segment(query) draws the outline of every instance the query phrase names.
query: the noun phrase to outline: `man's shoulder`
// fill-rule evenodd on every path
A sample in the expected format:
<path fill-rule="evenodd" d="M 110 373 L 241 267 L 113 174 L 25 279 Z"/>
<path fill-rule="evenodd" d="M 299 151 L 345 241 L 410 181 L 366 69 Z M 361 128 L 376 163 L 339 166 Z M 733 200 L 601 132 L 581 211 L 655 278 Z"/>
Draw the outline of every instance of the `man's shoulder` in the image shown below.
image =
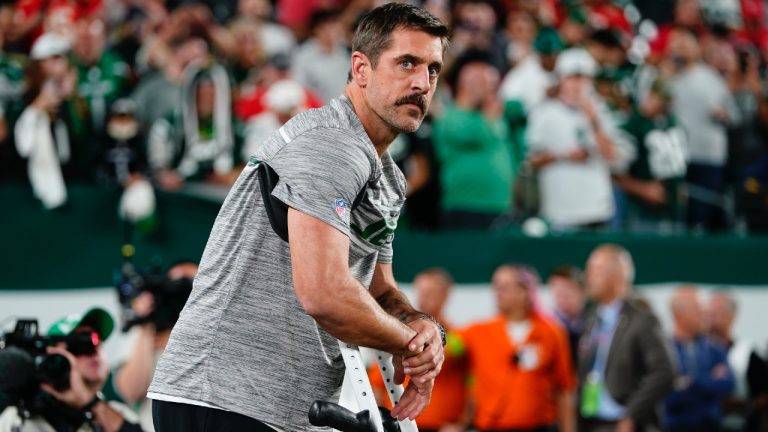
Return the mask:
<path fill-rule="evenodd" d="M 493 318 L 475 322 L 468 325 L 464 330 L 460 331 L 460 333 L 470 338 L 475 335 L 479 337 L 483 337 L 487 336 L 487 332 L 492 329 L 504 326 L 504 321 L 498 317 Z"/>
<path fill-rule="evenodd" d="M 645 299 L 641 297 L 631 297 L 625 300 L 625 306 L 622 313 L 630 317 L 634 321 L 636 321 L 643 326 L 658 323 L 658 319 L 650 303 Z"/>
<path fill-rule="evenodd" d="M 333 99 L 330 103 L 322 107 L 308 110 L 293 117 L 282 127 L 280 133 L 284 139 L 290 141 L 300 138 L 321 139 L 326 138 L 331 139 L 342 138 L 344 142 L 364 142 L 365 137 L 361 135 L 365 133 L 351 106 L 345 106 L 349 103 L 341 99 Z"/>

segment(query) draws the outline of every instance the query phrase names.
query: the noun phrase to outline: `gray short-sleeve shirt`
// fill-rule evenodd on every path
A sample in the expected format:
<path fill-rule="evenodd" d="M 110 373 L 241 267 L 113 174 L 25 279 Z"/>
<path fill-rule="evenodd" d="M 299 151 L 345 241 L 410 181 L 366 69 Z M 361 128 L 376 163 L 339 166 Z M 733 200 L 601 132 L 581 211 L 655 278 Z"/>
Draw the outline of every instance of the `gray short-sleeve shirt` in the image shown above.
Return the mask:
<path fill-rule="evenodd" d="M 244 169 L 222 206 L 206 246 L 192 293 L 173 331 L 168 345 L 158 364 L 150 391 L 157 399 L 193 401 L 246 415 L 288 431 L 323 430 L 308 425 L 307 411 L 315 399 L 337 400 L 344 370 L 336 339 L 319 327 L 300 305 L 293 288 L 289 245 L 273 232 L 262 204 L 255 163 L 250 163 Z M 376 262 L 391 263 L 393 234 L 405 196 L 405 179 L 387 152 L 378 156 L 349 100 L 343 97 L 320 109 L 306 112 L 294 118 L 264 142 L 252 159 L 269 163 L 281 177 L 272 195 L 295 209 L 325 222 L 350 237 L 349 263 L 352 274 L 365 286 L 369 287 Z M 367 192 L 361 204 L 353 211 L 350 207 L 363 187 Z"/>

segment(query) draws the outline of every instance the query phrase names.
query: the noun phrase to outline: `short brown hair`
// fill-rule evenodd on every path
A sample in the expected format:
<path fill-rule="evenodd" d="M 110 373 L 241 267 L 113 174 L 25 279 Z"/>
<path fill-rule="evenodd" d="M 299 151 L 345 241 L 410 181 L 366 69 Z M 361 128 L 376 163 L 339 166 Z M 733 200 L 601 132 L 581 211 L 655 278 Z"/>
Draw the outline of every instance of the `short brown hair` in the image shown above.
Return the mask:
<path fill-rule="evenodd" d="M 585 287 L 583 273 L 579 268 L 573 265 L 568 264 L 564 264 L 557 267 L 550 273 L 549 278 L 556 277 L 560 277 L 575 282 L 580 288 L 584 289 Z"/>
<path fill-rule="evenodd" d="M 448 271 L 443 268 L 439 267 L 432 267 L 424 270 L 418 273 L 414 278 L 414 280 L 419 277 L 424 276 L 434 276 L 440 279 L 441 283 L 443 284 L 446 289 L 450 289 L 454 283 L 454 280 L 452 276 Z"/>
<path fill-rule="evenodd" d="M 381 53 L 389 48 L 392 42 L 391 33 L 398 29 L 406 29 L 422 31 L 433 36 L 441 38 L 444 51 L 448 44 L 449 29 L 437 18 L 422 8 L 402 3 L 388 3 L 370 11 L 361 19 L 355 31 L 352 41 L 352 52 L 357 51 L 366 55 L 370 61 L 373 68 L 377 66 Z"/>

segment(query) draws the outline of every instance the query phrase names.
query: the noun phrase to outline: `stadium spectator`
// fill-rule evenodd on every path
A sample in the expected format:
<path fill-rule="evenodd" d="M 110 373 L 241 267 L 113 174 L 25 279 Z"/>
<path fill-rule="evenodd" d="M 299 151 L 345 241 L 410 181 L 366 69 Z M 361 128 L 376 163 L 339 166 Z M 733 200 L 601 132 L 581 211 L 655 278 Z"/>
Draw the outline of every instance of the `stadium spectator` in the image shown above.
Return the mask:
<path fill-rule="evenodd" d="M 85 133 L 83 123 L 86 108 L 74 93 L 76 75 L 65 56 L 71 47 L 66 39 L 56 34 L 48 33 L 37 39 L 31 51 L 31 63 L 26 74 L 26 91 L 24 99 L 27 104 L 14 127 L 16 149 L 19 155 L 27 160 L 27 174 L 35 196 L 40 199 L 44 207 L 49 209 L 59 207 L 67 201 L 66 180 L 87 178 L 90 171 L 95 169 L 92 149 L 87 147 L 93 143 L 82 138 Z"/>
<path fill-rule="evenodd" d="M 699 0 L 676 0 L 674 6 L 674 19 L 670 22 L 660 23 L 656 36 L 650 43 L 650 49 L 652 54 L 658 54 L 662 55 L 667 51 L 671 36 L 676 31 L 687 31 L 692 33 L 701 38 L 707 35 L 709 31 L 702 21 L 700 4 Z"/>
<path fill-rule="evenodd" d="M 646 303 L 630 297 L 635 271 L 631 255 L 622 247 L 615 245 L 601 245 L 593 251 L 588 260 L 585 275 L 589 295 L 598 306 L 587 313 L 585 330 L 579 346 L 580 416 L 580 430 L 590 432 L 615 431 L 620 432 L 654 430 L 658 425 L 657 410 L 667 392 L 672 389 L 674 374 L 673 362 L 658 320 Z"/>
<path fill-rule="evenodd" d="M 567 7 L 563 8 L 565 13 L 557 28 L 563 41 L 568 48 L 578 47 L 584 43 L 589 34 L 589 18 L 588 13 L 584 8 L 584 3 L 573 3 Z"/>
<path fill-rule="evenodd" d="M 674 291 L 670 303 L 672 313 L 674 320 L 673 345 L 676 358 L 677 368 L 674 390 L 666 397 L 664 405 L 664 424 L 670 430 L 710 432 L 719 430 L 722 419 L 721 404 L 734 387 L 734 378 L 728 366 L 725 350 L 708 339 L 705 334 L 705 324 L 701 302 L 697 288 L 693 286 L 681 286 Z"/>
<path fill-rule="evenodd" d="M 231 91 L 229 79 L 224 68 L 216 63 L 204 69 L 193 66 L 187 69 L 182 87 L 181 107 L 155 122 L 149 132 L 148 143 L 148 161 L 160 187 L 169 190 L 177 190 L 187 181 L 204 181 L 216 184 L 230 185 L 234 180 L 231 176 L 235 163 L 234 135 L 232 129 Z"/>
<path fill-rule="evenodd" d="M 246 121 L 252 117 L 261 113 L 265 108 L 265 96 L 272 84 L 282 80 L 293 80 L 292 62 L 290 56 L 286 54 L 281 53 L 270 57 L 266 65 L 261 69 L 260 78 L 257 85 L 252 88 L 243 88 L 235 102 L 234 110 L 237 117 L 242 121 Z M 317 108 L 323 105 L 322 100 L 312 91 L 305 87 L 304 90 L 307 108 Z"/>
<path fill-rule="evenodd" d="M 130 72 L 128 66 L 120 57 L 106 49 L 107 28 L 105 23 L 99 19 L 82 20 L 76 25 L 75 42 L 72 46 L 74 65 L 78 73 L 77 92 L 88 102 L 90 117 L 90 129 L 97 134 L 103 132 L 111 103 L 117 98 L 123 96 L 125 91 Z"/>
<path fill-rule="evenodd" d="M 13 27 L 10 34 L 12 41 L 19 42 L 23 45 L 30 46 L 44 33 L 55 33 L 72 41 L 75 24 L 82 19 L 95 18 L 103 11 L 103 0 L 57 0 L 51 1 L 29 0 L 22 0 L 15 3 L 16 10 L 13 19 Z"/>
<path fill-rule="evenodd" d="M 104 309 L 94 308 L 83 313 L 72 314 L 55 321 L 48 331 L 48 336 L 58 336 L 89 335 L 92 342 L 90 346 L 79 343 L 75 346 L 71 343 L 62 343 L 48 349 L 48 353 L 63 355 L 71 366 L 69 389 L 58 391 L 49 384 L 41 383 L 41 389 L 49 396 L 43 406 L 35 407 L 31 417 L 27 418 L 16 406 L 7 407 L 0 415 L 0 431 L 64 431 L 93 432 L 98 431 L 117 432 L 141 432 L 141 428 L 136 422 L 136 415 L 126 406 L 115 401 L 106 402 L 101 392 L 107 380 L 109 371 L 107 360 L 102 349 L 102 344 L 110 335 L 114 327 L 114 321 Z"/>
<path fill-rule="evenodd" d="M 99 140 L 100 155 L 97 170 L 97 180 L 104 184 L 126 186 L 138 177 L 145 178 L 148 173 L 145 144 L 146 139 L 137 119 L 138 108 L 133 100 L 127 98 L 123 98 L 115 101 L 111 106 L 103 133 L 93 137 Z"/>
<path fill-rule="evenodd" d="M 446 356 L 439 379 L 435 381 L 430 404 L 416 419 L 420 432 L 442 432 L 448 429 L 462 425 L 466 421 L 461 417 L 464 413 L 467 373 L 463 346 L 454 328 L 445 318 L 445 307 L 453 287 L 453 277 L 442 268 L 429 268 L 416 275 L 413 281 L 416 298 L 416 306 L 423 312 L 436 318 L 444 327 L 447 335 Z M 386 393 L 386 387 L 378 368 L 375 364 L 369 371 L 369 377 L 379 405 L 391 408 L 391 403 Z"/>
<path fill-rule="evenodd" d="M 695 36 L 687 31 L 677 31 L 672 34 L 666 54 L 667 59 L 673 66 L 674 74 L 671 81 L 673 113 L 687 134 L 689 162 L 687 172 L 689 198 L 688 209 L 688 222 L 690 227 L 709 230 L 721 230 L 726 226 L 723 195 L 725 187 L 724 178 L 727 153 L 727 125 L 738 123 L 739 115 L 731 93 L 722 77 L 711 67 L 703 62 L 700 46 Z"/>
<path fill-rule="evenodd" d="M 667 84 L 662 81 L 657 81 L 635 109 L 622 127 L 627 133 L 634 150 L 634 155 L 626 171 L 616 172 L 614 178 L 616 183 L 627 195 L 627 205 L 623 226 L 629 230 L 637 232 L 678 231 L 684 220 L 683 181 L 686 170 L 686 134 L 677 124 L 670 111 L 671 94 Z"/>
<path fill-rule="evenodd" d="M 522 61 L 534 54 L 534 41 L 537 35 L 537 24 L 535 18 L 527 12 L 521 11 L 513 11 L 507 16 L 507 20 L 503 35 L 507 42 L 506 53 L 507 61 L 511 68 L 517 66 Z"/>
<path fill-rule="evenodd" d="M 158 71 L 144 75 L 132 93 L 131 98 L 142 108 L 139 112 L 139 118 L 142 129 L 149 130 L 156 121 L 178 109 L 181 102 L 182 85 L 184 81 L 184 70 L 192 63 L 203 62 L 209 55 L 207 44 L 202 39 L 194 38 L 173 41 L 157 56 L 161 66 Z"/>
<path fill-rule="evenodd" d="M 499 94 L 503 101 L 517 100 L 521 102 L 527 114 L 546 98 L 550 89 L 556 84 L 556 80 L 552 72 L 553 72 L 557 56 L 563 48 L 563 44 L 556 30 L 552 28 L 542 28 L 537 34 L 533 44 L 534 51 L 518 60 L 506 74 L 501 84 Z M 519 18 L 521 27 L 526 18 Z"/>
<path fill-rule="evenodd" d="M 586 302 L 586 290 L 582 272 L 578 267 L 571 265 L 560 265 L 550 273 L 547 283 L 552 293 L 554 304 L 553 312 L 567 331 L 572 361 L 574 366 L 578 366 L 578 343 L 584 329 L 584 318 Z"/>
<path fill-rule="evenodd" d="M 768 366 L 758 353 L 757 347 L 750 341 L 743 338 L 736 338 L 733 332 L 733 325 L 737 317 L 738 307 L 736 300 L 731 293 L 722 289 L 711 294 L 706 310 L 708 327 L 707 332 L 709 338 L 715 343 L 726 350 L 728 363 L 734 377 L 734 388 L 723 405 L 723 414 L 722 431 L 762 430 L 760 424 L 760 413 L 765 409 L 765 396 L 768 392 L 768 385 L 766 381 Z"/>
<path fill-rule="evenodd" d="M 734 64 L 730 74 L 726 78 L 741 119 L 740 123 L 729 128 L 728 135 L 727 176 L 729 183 L 742 183 L 745 176 L 745 168 L 765 154 L 767 141 L 762 133 L 759 109 L 761 101 L 764 96 L 764 86 L 760 71 L 761 56 L 754 48 L 747 46 L 739 46 L 735 53 Z"/>
<path fill-rule="evenodd" d="M 401 218 L 402 224 L 410 229 L 434 231 L 440 227 L 441 214 L 440 210 L 441 194 L 439 179 L 440 168 L 436 158 L 433 140 L 433 126 L 434 118 L 431 113 L 439 110 L 435 104 L 431 104 L 429 113 L 418 130 L 413 133 L 403 134 L 396 138 L 389 150 L 391 156 L 406 177 L 407 187 L 406 194 L 407 198 Z"/>
<path fill-rule="evenodd" d="M 263 99 L 267 109 L 248 120 L 245 129 L 245 140 L 242 152 L 242 160 L 247 160 L 257 149 L 269 135 L 276 131 L 291 118 L 307 109 L 307 102 L 305 90 L 297 81 L 286 79 L 272 84 Z"/>
<path fill-rule="evenodd" d="M 514 176 L 516 168 L 509 127 L 504 118 L 503 106 L 497 95 L 500 76 L 489 56 L 482 52 L 471 51 L 458 59 L 448 79 L 454 88 L 454 101 L 434 123 L 433 136 L 436 152 L 441 168 L 440 172 L 442 196 L 443 229 L 476 229 L 489 228 L 497 218 L 510 210 Z"/>
<path fill-rule="evenodd" d="M 498 17 L 492 2 L 485 0 L 458 0 L 454 8 L 453 19 L 453 33 L 451 47 L 449 47 L 454 58 L 458 58 L 466 52 L 471 51 L 482 51 L 489 53 L 489 61 L 501 74 L 508 69 L 504 38 L 496 29 Z"/>
<path fill-rule="evenodd" d="M 560 54 L 555 69 L 559 82 L 557 97 L 546 101 L 534 108 L 530 115 L 526 139 L 532 163 L 539 171 L 539 186 L 541 201 L 541 215 L 557 229 L 572 229 L 604 226 L 613 216 L 615 208 L 611 188 L 609 164 L 615 157 L 614 141 L 611 135 L 614 128 L 610 119 L 600 113 L 601 106 L 592 86 L 592 78 L 596 71 L 596 63 L 584 49 L 570 49 Z"/>
<path fill-rule="evenodd" d="M 279 53 L 287 54 L 292 52 L 296 45 L 295 37 L 289 28 L 275 22 L 271 18 L 273 15 L 273 8 L 272 3 L 268 0 L 238 0 L 238 18 L 235 20 L 247 20 L 256 24 L 259 28 L 259 39 L 263 46 L 266 56 L 270 57 Z"/>
<path fill-rule="evenodd" d="M 537 302 L 538 276 L 529 268 L 516 265 L 503 265 L 494 272 L 492 282 L 499 315 L 490 320 L 470 325 L 461 335 L 467 354 L 471 379 L 469 410 L 473 425 L 478 431 L 523 430 L 550 430 L 553 426 L 564 432 L 576 431 L 574 398 L 575 376 L 570 357 L 566 333 L 558 323 L 542 313 Z"/>
<path fill-rule="evenodd" d="M 346 84 L 346 78 L 350 68 L 348 49 L 346 45 L 345 34 L 339 19 L 340 12 L 336 10 L 316 11 L 310 19 L 310 26 L 311 38 L 301 44 L 295 55 L 294 64 L 294 76 L 296 80 L 314 91 L 326 103 L 341 94 Z"/>
<path fill-rule="evenodd" d="M 236 96 L 244 92 L 252 91 L 253 87 L 258 83 L 260 72 L 266 63 L 267 59 L 260 36 L 260 28 L 258 24 L 250 20 L 244 19 L 236 19 L 229 27 L 235 44 L 234 49 L 226 59 L 226 64 L 231 75 Z"/>

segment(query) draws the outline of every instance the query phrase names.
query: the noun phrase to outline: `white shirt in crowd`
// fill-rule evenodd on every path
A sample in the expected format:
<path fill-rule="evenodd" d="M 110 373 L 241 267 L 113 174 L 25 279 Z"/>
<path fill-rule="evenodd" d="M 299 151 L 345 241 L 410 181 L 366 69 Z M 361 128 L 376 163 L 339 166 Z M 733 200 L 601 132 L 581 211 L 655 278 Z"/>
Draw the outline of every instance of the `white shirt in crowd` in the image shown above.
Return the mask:
<path fill-rule="evenodd" d="M 738 122 L 738 113 L 735 103 L 726 83 L 715 70 L 705 64 L 698 64 L 690 67 L 676 76 L 672 81 L 671 86 L 673 94 L 673 112 L 688 135 L 688 155 L 691 162 L 721 166 L 725 165 L 727 158 L 727 129 L 725 124 L 715 118 L 715 111 L 721 109 L 727 111 L 731 122 Z"/>
<path fill-rule="evenodd" d="M 529 112 L 546 98 L 547 89 L 555 84 L 555 79 L 553 74 L 544 70 L 537 55 L 531 53 L 522 60 L 506 74 L 500 86 L 499 95 L 503 101 L 518 100 L 522 102 L 526 111 Z"/>
<path fill-rule="evenodd" d="M 526 135 L 530 153 L 547 152 L 564 159 L 569 152 L 580 147 L 588 151 L 590 155 L 585 162 L 574 162 L 561 160 L 541 168 L 539 172 L 540 214 L 556 228 L 567 228 L 581 225 L 608 221 L 614 215 L 614 202 L 612 193 L 609 164 L 602 158 L 597 147 L 597 143 L 588 118 L 580 109 L 568 107 L 558 99 L 550 99 L 543 102 L 532 110 Z"/>

